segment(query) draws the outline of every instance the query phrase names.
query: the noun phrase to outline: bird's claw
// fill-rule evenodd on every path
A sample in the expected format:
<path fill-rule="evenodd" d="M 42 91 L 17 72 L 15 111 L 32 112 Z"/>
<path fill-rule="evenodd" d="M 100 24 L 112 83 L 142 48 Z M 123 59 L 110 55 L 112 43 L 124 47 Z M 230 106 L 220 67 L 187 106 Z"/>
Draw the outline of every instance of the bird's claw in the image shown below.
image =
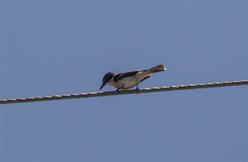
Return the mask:
<path fill-rule="evenodd" d="M 120 89 L 116 89 L 115 93 L 116 91 L 116 94 L 118 94 L 120 93 Z"/>
<path fill-rule="evenodd" d="M 139 88 L 137 85 L 136 90 L 136 94 L 139 94 L 140 89 Z"/>

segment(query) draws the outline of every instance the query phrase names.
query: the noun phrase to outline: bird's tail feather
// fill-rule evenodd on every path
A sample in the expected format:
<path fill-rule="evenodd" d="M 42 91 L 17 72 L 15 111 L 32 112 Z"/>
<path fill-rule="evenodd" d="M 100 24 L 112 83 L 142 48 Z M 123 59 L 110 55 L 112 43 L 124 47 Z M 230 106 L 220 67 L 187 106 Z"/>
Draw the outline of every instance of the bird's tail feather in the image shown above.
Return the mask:
<path fill-rule="evenodd" d="M 162 64 L 160 65 L 158 65 L 150 69 L 149 70 L 150 73 L 154 73 L 161 72 L 166 70 L 165 66 Z"/>

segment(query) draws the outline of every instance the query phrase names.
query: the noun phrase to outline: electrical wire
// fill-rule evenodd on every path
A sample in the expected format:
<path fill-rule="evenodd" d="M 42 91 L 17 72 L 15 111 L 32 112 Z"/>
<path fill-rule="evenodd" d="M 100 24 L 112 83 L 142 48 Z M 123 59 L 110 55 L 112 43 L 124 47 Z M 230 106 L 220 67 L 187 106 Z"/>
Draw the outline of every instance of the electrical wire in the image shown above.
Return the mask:
<path fill-rule="evenodd" d="M 122 95 L 133 94 L 149 93 L 156 92 L 165 92 L 169 91 L 188 90 L 197 89 L 210 88 L 214 88 L 232 86 L 237 86 L 248 85 L 248 80 L 241 80 L 237 81 L 225 81 L 221 82 L 203 83 L 194 84 L 182 85 L 169 86 L 155 87 L 139 89 L 138 92 L 136 89 L 126 90 L 122 90 L 118 92 L 114 91 L 98 92 L 80 93 L 76 94 L 68 94 L 58 95 L 48 96 L 38 97 L 40 96 L 23 98 L 9 99 L 0 99 L 0 104 L 7 104 L 35 102 L 47 101 L 62 100 L 68 99 L 87 98 L 97 97 L 112 96 Z"/>

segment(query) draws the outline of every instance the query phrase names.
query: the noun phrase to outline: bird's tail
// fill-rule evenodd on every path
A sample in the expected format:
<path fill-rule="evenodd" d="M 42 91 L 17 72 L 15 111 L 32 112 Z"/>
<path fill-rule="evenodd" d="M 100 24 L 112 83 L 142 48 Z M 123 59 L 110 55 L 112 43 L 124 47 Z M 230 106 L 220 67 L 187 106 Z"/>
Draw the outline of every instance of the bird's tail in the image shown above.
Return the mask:
<path fill-rule="evenodd" d="M 154 73 L 161 72 L 166 70 L 165 66 L 162 64 L 160 65 L 158 65 L 148 70 L 150 73 Z"/>

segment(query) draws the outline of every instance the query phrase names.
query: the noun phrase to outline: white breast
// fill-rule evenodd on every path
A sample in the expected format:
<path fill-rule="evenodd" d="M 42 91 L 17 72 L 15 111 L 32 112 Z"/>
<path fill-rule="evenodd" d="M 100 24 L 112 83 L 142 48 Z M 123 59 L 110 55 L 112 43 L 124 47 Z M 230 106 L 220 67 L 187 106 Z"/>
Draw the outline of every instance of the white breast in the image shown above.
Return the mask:
<path fill-rule="evenodd" d="M 127 89 L 131 88 L 135 86 L 142 80 L 149 75 L 146 73 L 140 72 L 138 73 L 134 76 L 130 77 L 127 77 L 117 81 L 111 80 L 108 84 L 118 89 Z"/>
<path fill-rule="evenodd" d="M 128 89 L 133 87 L 139 83 L 139 79 L 136 77 L 126 77 L 128 78 L 124 78 L 118 81 L 118 84 L 121 85 L 122 89 Z"/>

